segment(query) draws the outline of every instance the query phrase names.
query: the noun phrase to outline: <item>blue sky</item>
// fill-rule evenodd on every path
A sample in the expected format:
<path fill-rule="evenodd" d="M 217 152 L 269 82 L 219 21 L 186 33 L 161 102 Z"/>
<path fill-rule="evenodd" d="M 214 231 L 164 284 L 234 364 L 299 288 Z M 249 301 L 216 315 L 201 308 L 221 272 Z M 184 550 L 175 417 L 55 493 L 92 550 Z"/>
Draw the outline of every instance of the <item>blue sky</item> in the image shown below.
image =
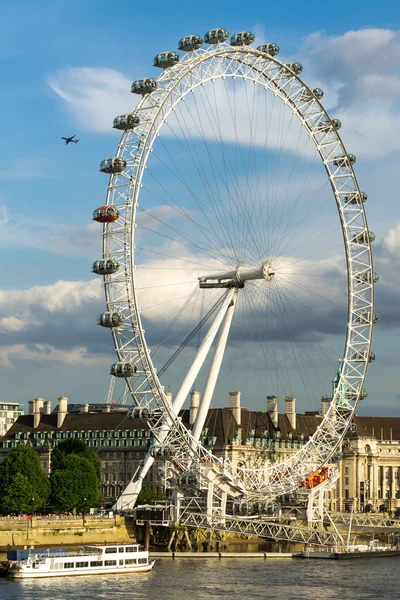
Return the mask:
<path fill-rule="evenodd" d="M 359 411 L 398 415 L 398 372 L 400 357 L 398 349 L 400 238 L 397 163 L 400 135 L 398 113 L 400 86 L 399 69 L 400 59 L 399 12 L 395 2 L 385 4 L 384 10 L 374 2 L 351 2 L 344 7 L 312 2 L 301 8 L 297 2 L 276 3 L 252 2 L 250 10 L 242 3 L 204 3 L 170 8 L 165 3 L 85 2 L 63 2 L 15 3 L 2 8 L 0 48 L 2 136 L 0 178 L 0 246 L 3 258 L 0 294 L 0 382 L 3 400 L 26 402 L 40 395 L 55 402 L 58 395 L 67 395 L 74 401 L 101 401 L 107 392 L 109 363 L 114 360 L 111 337 L 94 325 L 102 307 L 101 283 L 90 274 L 90 263 L 100 255 L 100 233 L 90 224 L 92 210 L 104 202 L 107 178 L 97 172 L 101 159 L 114 153 L 120 135 L 111 129 L 110 115 L 116 115 L 133 106 L 128 84 L 141 76 L 159 76 L 151 61 L 157 52 L 175 48 L 180 37 L 190 33 L 202 33 L 218 25 L 232 32 L 249 29 L 257 34 L 257 42 L 273 41 L 279 44 L 285 57 L 299 60 L 305 65 L 304 80 L 311 78 L 327 90 L 326 101 L 344 122 L 343 137 L 350 152 L 355 146 L 359 157 L 356 171 L 361 187 L 370 193 L 367 208 L 370 227 L 376 234 L 376 265 L 381 266 L 381 281 L 377 293 L 381 323 L 375 330 L 374 349 L 377 359 L 368 376 L 369 401 Z M 76 133 L 81 142 L 65 147 L 59 137 Z"/>

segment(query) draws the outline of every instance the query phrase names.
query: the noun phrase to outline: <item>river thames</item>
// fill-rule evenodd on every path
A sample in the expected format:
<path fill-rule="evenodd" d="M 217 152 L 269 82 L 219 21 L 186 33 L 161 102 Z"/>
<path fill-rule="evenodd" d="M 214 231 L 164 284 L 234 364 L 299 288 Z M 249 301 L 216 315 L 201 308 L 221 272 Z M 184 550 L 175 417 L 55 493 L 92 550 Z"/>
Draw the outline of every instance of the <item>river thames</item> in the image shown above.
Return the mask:
<path fill-rule="evenodd" d="M 400 598 L 399 558 L 364 559 L 343 561 L 325 560 L 280 559 L 230 559 L 222 560 L 205 558 L 201 559 L 158 559 L 153 572 L 142 574 L 78 577 L 18 581 L 0 580 L 0 600 L 9 600 L 167 600 L 263 599 L 308 600 L 370 600 L 374 599 L 395 600 Z"/>

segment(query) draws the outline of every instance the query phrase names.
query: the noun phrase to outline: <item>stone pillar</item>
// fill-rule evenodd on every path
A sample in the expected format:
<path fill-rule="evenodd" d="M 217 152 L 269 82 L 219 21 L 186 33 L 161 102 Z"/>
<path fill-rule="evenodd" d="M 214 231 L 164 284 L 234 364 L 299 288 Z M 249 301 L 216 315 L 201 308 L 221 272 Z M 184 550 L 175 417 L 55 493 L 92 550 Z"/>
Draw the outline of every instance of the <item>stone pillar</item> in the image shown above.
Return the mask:
<path fill-rule="evenodd" d="M 66 397 L 60 397 L 58 398 L 59 402 L 57 420 L 57 428 L 60 428 L 63 424 L 66 415 L 68 411 L 68 398 Z"/>
<path fill-rule="evenodd" d="M 191 427 L 195 422 L 199 407 L 200 403 L 200 392 L 196 391 L 192 391 L 190 395 L 190 406 L 189 423 Z"/>
<path fill-rule="evenodd" d="M 241 425 L 241 411 L 240 398 L 241 394 L 240 391 L 234 391 L 229 393 L 230 399 L 230 408 L 232 412 L 232 414 L 237 424 L 237 425 Z"/>
<path fill-rule="evenodd" d="M 321 400 L 321 415 L 324 416 L 328 411 L 330 405 L 332 401 L 332 398 L 328 398 L 324 397 Z"/>
<path fill-rule="evenodd" d="M 296 430 L 296 400 L 294 397 L 290 397 L 286 396 L 285 401 L 285 413 L 289 421 L 292 428 Z"/>
<path fill-rule="evenodd" d="M 45 401 L 44 404 L 44 408 L 43 413 L 47 415 L 51 414 L 51 401 Z"/>
<path fill-rule="evenodd" d="M 40 421 L 40 417 L 43 411 L 44 402 L 43 398 L 36 398 L 33 402 L 35 403 L 33 404 L 34 410 L 34 422 L 33 426 L 35 430 L 39 425 Z"/>
<path fill-rule="evenodd" d="M 278 425 L 278 398 L 274 395 L 270 396 L 267 396 L 267 411 L 275 427 L 279 426 Z"/>

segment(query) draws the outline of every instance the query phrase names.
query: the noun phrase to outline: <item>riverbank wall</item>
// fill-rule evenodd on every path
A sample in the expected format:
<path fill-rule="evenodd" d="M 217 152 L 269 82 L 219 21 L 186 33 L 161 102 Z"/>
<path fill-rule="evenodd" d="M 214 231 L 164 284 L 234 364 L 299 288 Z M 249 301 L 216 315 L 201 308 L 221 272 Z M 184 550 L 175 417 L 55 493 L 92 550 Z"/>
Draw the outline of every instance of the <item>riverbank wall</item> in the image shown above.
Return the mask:
<path fill-rule="evenodd" d="M 8 547 L 40 546 L 41 547 L 90 544 L 115 543 L 132 542 L 135 538 L 135 531 L 132 521 L 118 515 L 111 518 L 96 518 L 92 517 L 78 518 L 36 518 L 38 517 L 0 519 L 0 549 L 4 550 Z"/>

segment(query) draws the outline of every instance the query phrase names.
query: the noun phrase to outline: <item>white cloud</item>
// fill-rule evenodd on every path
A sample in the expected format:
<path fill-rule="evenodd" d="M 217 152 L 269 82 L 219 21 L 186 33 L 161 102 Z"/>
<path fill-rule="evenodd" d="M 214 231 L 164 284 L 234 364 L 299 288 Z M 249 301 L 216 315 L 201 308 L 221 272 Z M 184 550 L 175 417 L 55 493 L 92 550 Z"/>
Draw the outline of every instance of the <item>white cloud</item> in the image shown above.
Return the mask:
<path fill-rule="evenodd" d="M 0 332 L 11 331 L 9 332 L 16 331 L 22 331 L 26 328 L 26 323 L 21 319 L 14 316 L 11 316 L 0 319 Z"/>
<path fill-rule="evenodd" d="M 87 67 L 83 68 L 65 68 L 49 79 L 48 83 L 52 89 L 63 101 L 68 109 L 73 115 L 78 125 L 87 130 L 93 131 L 110 132 L 114 117 L 125 112 L 131 112 L 135 103 L 135 99 L 130 93 L 130 86 L 132 82 L 121 73 L 113 69 Z"/>
<path fill-rule="evenodd" d="M 25 361 L 46 363 L 48 365 L 52 363 L 58 363 L 64 365 L 77 365 L 81 366 L 92 365 L 109 365 L 109 359 L 91 353 L 84 347 L 74 347 L 68 350 L 60 350 L 48 344 L 36 344 L 30 347 L 24 344 L 15 344 L 1 347 L 0 348 L 0 369 L 8 369 L 17 371 L 20 363 Z"/>
<path fill-rule="evenodd" d="M 400 257 L 400 222 L 397 225 L 389 230 L 383 240 L 384 245 L 390 253 L 394 254 Z"/>

